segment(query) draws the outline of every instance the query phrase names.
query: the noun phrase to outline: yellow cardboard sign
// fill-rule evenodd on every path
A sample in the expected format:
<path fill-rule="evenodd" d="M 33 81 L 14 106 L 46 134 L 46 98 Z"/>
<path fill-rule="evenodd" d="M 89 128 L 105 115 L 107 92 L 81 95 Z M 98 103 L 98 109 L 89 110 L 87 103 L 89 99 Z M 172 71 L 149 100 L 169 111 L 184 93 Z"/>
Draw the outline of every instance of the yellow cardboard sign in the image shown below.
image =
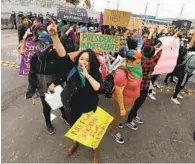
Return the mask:
<path fill-rule="evenodd" d="M 112 122 L 113 118 L 112 116 L 99 107 L 97 107 L 97 109 L 95 113 L 93 111 L 82 115 L 65 135 L 65 136 L 82 144 L 88 147 L 93 148 L 97 148 L 105 133 L 110 123 Z"/>
<path fill-rule="evenodd" d="M 192 47 L 195 41 L 195 33 L 194 31 L 192 38 L 190 42 L 190 47 Z"/>
<path fill-rule="evenodd" d="M 115 10 L 106 9 L 104 10 L 103 19 L 103 24 L 106 25 L 120 26 L 124 27 L 128 27 L 128 25 L 130 18 L 131 14 L 132 13 L 123 11 Z"/>
<path fill-rule="evenodd" d="M 138 19 L 131 17 L 129 21 L 128 26 L 127 28 L 131 30 L 136 29 L 141 29 L 142 27 L 142 23 L 140 19 Z"/>

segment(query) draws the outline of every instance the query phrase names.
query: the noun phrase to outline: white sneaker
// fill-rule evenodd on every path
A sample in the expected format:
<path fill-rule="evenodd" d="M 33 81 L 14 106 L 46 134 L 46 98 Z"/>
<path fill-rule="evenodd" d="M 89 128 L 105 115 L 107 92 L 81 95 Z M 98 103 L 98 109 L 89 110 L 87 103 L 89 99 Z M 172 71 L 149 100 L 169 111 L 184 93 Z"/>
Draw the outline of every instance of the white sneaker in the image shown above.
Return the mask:
<path fill-rule="evenodd" d="M 154 94 L 155 96 L 156 92 L 152 90 L 152 94 Z"/>
<path fill-rule="evenodd" d="M 148 94 L 148 97 L 150 97 L 150 99 L 155 100 L 156 100 L 156 99 L 153 94 Z"/>
<path fill-rule="evenodd" d="M 177 97 L 181 99 L 185 98 L 181 95 L 179 94 L 178 94 Z"/>
<path fill-rule="evenodd" d="M 124 143 L 124 141 L 120 133 L 116 132 L 117 133 L 111 133 L 111 135 L 116 142 L 122 144 Z"/>
<path fill-rule="evenodd" d="M 138 124 L 143 124 L 143 122 L 140 117 L 136 116 L 133 120 L 133 122 L 140 123 Z"/>
<path fill-rule="evenodd" d="M 176 99 L 178 98 L 173 98 L 172 96 L 171 101 L 172 101 L 176 104 L 178 105 L 182 104 Z"/>
<path fill-rule="evenodd" d="M 126 122 L 125 125 L 133 130 L 138 130 L 138 128 L 136 124 L 132 121 L 133 122 Z"/>
<path fill-rule="evenodd" d="M 162 87 L 157 83 L 155 83 L 154 86 L 155 86 L 159 89 Z"/>

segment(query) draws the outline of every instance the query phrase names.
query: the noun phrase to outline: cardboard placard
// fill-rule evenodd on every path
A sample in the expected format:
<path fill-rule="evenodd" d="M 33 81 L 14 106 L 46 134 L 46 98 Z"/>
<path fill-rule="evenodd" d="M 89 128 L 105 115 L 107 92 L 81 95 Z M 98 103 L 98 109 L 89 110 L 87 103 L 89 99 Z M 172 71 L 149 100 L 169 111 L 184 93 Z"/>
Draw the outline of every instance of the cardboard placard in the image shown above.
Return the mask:
<path fill-rule="evenodd" d="M 131 17 L 127 28 L 131 30 L 136 29 L 141 29 L 143 25 L 142 24 L 141 20 L 139 19 L 138 19 Z"/>
<path fill-rule="evenodd" d="M 195 41 L 195 33 L 194 31 L 192 38 L 190 42 L 190 47 L 192 47 Z"/>
<path fill-rule="evenodd" d="M 131 13 L 129 12 L 115 10 L 105 9 L 104 11 L 103 20 L 103 24 L 106 25 L 120 26 L 124 27 L 128 27 L 129 19 L 130 21 Z"/>
<path fill-rule="evenodd" d="M 110 123 L 112 122 L 113 118 L 110 114 L 106 112 L 102 109 L 99 107 L 97 107 L 97 109 L 95 113 L 92 111 L 88 113 L 82 114 L 82 115 L 75 123 L 71 128 L 65 135 L 65 136 L 82 144 L 88 147 L 93 148 L 97 148 L 105 133 Z"/>
<path fill-rule="evenodd" d="M 119 36 L 106 35 L 102 35 L 90 33 L 82 33 L 80 37 L 80 48 L 81 50 L 88 49 L 97 49 L 103 52 L 119 52 L 119 48 L 120 38 Z"/>
<path fill-rule="evenodd" d="M 133 30 L 134 28 L 134 18 L 132 16 L 129 21 L 128 27 L 126 27 L 130 30 Z"/>

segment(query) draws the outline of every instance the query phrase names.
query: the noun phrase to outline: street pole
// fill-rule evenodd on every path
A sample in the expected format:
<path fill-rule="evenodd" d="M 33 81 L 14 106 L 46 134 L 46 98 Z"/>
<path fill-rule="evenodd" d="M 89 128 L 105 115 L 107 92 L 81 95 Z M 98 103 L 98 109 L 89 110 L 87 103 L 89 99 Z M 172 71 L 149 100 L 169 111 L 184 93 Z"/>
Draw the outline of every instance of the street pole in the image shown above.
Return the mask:
<path fill-rule="evenodd" d="M 119 0 L 118 0 L 117 5 L 117 11 L 119 8 Z"/>
<path fill-rule="evenodd" d="M 107 8 L 109 8 L 109 5 L 110 1 L 108 0 L 107 3 Z"/>
<path fill-rule="evenodd" d="M 148 2 L 147 3 L 145 9 L 145 15 L 144 13 L 145 17 L 145 24 L 147 20 L 146 14 L 147 14 Z"/>
<path fill-rule="evenodd" d="M 155 18 L 157 18 L 159 7 L 160 4 L 157 4 L 156 15 L 155 13 Z"/>
<path fill-rule="evenodd" d="M 183 8 L 184 10 L 185 3 L 183 3 L 180 14 L 179 19 L 181 19 L 183 12 Z"/>

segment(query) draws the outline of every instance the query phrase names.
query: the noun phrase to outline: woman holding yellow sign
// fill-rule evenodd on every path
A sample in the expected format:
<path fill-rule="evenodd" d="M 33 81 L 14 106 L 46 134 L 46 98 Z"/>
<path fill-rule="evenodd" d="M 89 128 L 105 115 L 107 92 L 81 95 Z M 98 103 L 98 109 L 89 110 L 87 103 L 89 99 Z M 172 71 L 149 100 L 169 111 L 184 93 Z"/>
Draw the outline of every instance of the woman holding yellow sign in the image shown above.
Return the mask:
<path fill-rule="evenodd" d="M 48 31 L 50 34 L 57 52 L 60 58 L 60 60 L 65 61 L 64 66 L 68 68 L 69 71 L 68 74 L 66 86 L 63 91 L 61 95 L 63 104 L 68 114 L 68 120 L 71 126 L 78 120 L 83 113 L 87 113 L 96 110 L 98 105 L 99 99 L 97 95 L 103 93 L 104 89 L 103 88 L 101 75 L 99 71 L 99 63 L 97 59 L 94 51 L 90 50 L 84 50 L 79 53 L 74 63 L 66 53 L 66 51 L 61 43 L 59 38 L 57 34 L 57 27 L 53 21 L 52 24 L 48 26 Z M 68 156 L 72 155 L 78 147 L 78 143 L 75 141 L 73 141 L 71 146 L 66 152 Z M 92 153 L 93 157 L 93 162 L 98 164 L 99 160 L 99 154 L 97 149 L 93 149 Z"/>

